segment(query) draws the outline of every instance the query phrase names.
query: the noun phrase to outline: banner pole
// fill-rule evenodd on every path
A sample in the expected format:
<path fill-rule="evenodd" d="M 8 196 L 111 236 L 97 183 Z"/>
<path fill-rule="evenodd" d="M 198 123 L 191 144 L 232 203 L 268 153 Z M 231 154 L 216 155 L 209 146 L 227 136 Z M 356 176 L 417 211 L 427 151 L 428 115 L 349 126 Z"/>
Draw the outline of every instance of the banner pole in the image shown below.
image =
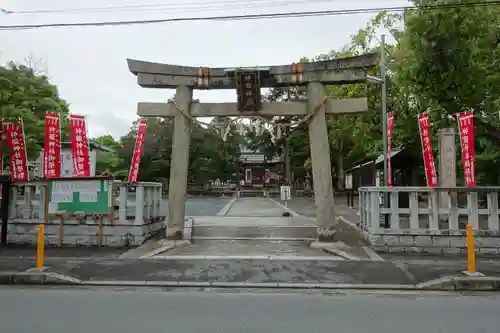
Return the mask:
<path fill-rule="evenodd" d="M 29 168 L 28 161 L 27 144 L 26 137 L 24 129 L 24 124 L 22 118 L 19 118 L 19 122 L 20 122 L 23 140 L 24 148 L 24 157 L 26 168 L 26 177 L 27 181 L 30 181 L 30 173 Z"/>

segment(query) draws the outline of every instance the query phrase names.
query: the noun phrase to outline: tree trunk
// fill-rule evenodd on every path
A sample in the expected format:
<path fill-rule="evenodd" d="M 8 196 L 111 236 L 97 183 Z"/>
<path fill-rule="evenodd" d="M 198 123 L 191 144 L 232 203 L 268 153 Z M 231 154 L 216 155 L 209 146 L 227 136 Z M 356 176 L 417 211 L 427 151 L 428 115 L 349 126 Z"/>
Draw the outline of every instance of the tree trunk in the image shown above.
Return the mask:
<path fill-rule="evenodd" d="M 341 138 L 339 145 L 339 149 L 335 155 L 335 165 L 337 177 L 337 189 L 341 191 L 345 189 L 345 175 L 344 170 L 343 149 L 343 141 Z"/>
<path fill-rule="evenodd" d="M 411 173 L 411 182 L 410 186 L 418 186 L 419 182 L 418 180 L 419 170 L 415 168 L 412 168 Z"/>
<path fill-rule="evenodd" d="M 342 152 L 335 155 L 335 160 L 337 179 L 337 189 L 340 190 L 344 190 L 345 186 L 345 181 L 344 164 Z"/>

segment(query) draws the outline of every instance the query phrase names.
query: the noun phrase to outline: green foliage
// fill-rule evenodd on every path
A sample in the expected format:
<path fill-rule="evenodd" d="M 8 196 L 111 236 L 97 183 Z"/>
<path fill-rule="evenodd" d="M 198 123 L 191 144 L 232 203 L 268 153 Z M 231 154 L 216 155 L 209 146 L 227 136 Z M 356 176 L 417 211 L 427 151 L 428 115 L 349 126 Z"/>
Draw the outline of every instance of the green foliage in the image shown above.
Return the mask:
<path fill-rule="evenodd" d="M 233 178 L 232 174 L 236 172 L 236 157 L 239 150 L 239 145 L 242 141 L 241 137 L 235 133 L 237 129 L 233 128 L 225 143 L 217 132 L 220 120 L 214 119 L 210 125 L 193 124 L 191 128 L 190 157 L 188 175 L 188 183 L 204 184 L 213 179 L 229 180 Z M 141 159 L 139 176 L 142 181 L 152 181 L 169 182 L 173 127 L 172 119 L 159 119 L 149 119 L 144 146 L 144 153 Z M 117 153 L 102 153 L 98 154 L 97 167 L 98 172 L 110 172 L 120 179 L 127 179 L 137 134 L 137 122 L 134 122 L 129 133 L 122 137 L 119 142 L 115 142 L 111 136 L 106 136 L 95 139 L 108 147 L 116 149 Z"/>
<path fill-rule="evenodd" d="M 34 158 L 38 153 L 43 145 L 44 125 L 43 117 L 45 112 L 50 112 L 61 113 L 64 119 L 68 112 L 68 104 L 58 96 L 57 87 L 51 84 L 46 76 L 35 74 L 33 69 L 22 65 L 18 65 L 14 63 L 10 63 L 6 66 L 0 66 L 0 116 L 6 120 L 14 120 L 23 119 L 28 155 Z"/>
<path fill-rule="evenodd" d="M 117 153 L 113 152 L 99 151 L 96 157 L 96 174 L 112 174 L 121 178 L 128 174 L 128 169 L 122 169 L 124 166 L 124 162 Z M 116 149 L 122 148 L 120 142 L 115 141 L 111 135 L 104 135 L 95 139 L 95 141 L 109 148 Z"/>
<path fill-rule="evenodd" d="M 404 122 L 395 124 L 402 142 L 415 141 L 410 139 L 411 133 L 418 133 L 414 123 L 417 113 L 427 111 L 432 117 L 434 135 L 439 128 L 457 127 L 455 114 L 463 111 L 474 110 L 476 127 L 477 179 L 480 185 L 498 184 L 500 180 L 498 174 L 486 172 L 498 164 L 498 148 L 500 144 L 500 124 L 498 114 L 500 107 L 500 100 L 498 92 L 500 88 L 500 6 L 476 6 L 438 10 L 418 9 L 405 13 L 405 28 L 395 55 L 395 79 L 400 91 L 396 97 L 407 102 Z M 415 5 L 432 5 L 448 3 L 464 3 L 457 0 L 413 0 Z M 457 149 L 457 160 L 460 161 L 460 149 Z M 418 134 L 413 137 L 418 140 Z"/>

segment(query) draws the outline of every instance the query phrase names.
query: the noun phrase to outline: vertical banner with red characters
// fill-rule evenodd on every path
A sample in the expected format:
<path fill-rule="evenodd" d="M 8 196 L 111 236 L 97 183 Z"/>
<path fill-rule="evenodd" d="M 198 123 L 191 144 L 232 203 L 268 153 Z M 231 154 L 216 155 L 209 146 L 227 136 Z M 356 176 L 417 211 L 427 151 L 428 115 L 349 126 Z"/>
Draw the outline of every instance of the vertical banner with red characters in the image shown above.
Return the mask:
<path fill-rule="evenodd" d="M 44 155 L 43 173 L 45 178 L 49 178 L 60 177 L 61 173 L 61 144 L 60 121 L 60 114 L 54 113 L 45 113 L 45 129 L 44 146 L 44 150 L 43 157 Z"/>
<path fill-rule="evenodd" d="M 388 143 L 387 152 L 387 168 L 388 174 L 386 175 L 387 179 L 387 183 L 388 187 L 392 187 L 392 173 L 391 164 L 392 142 L 392 137 L 394 125 L 394 113 L 392 112 L 387 114 L 387 145 Z"/>
<path fill-rule="evenodd" d="M 75 171 L 76 176 L 83 177 L 90 177 L 89 151 L 87 133 L 86 119 L 85 116 L 73 115 L 69 115 L 70 125 L 70 133 L 72 149 L 73 159 L 73 163 Z"/>
<path fill-rule="evenodd" d="M 132 158 L 131 167 L 130 166 L 128 181 L 131 182 L 138 182 L 138 177 L 141 158 L 143 153 L 143 149 L 145 138 L 147 125 L 147 121 L 143 119 L 139 122 L 137 131 L 137 135 L 133 154 Z"/>
<path fill-rule="evenodd" d="M 418 115 L 419 128 L 422 147 L 426 179 L 428 187 L 436 187 L 438 182 L 433 152 L 431 139 L 430 128 L 430 119 L 428 114 L 424 113 Z"/>
<path fill-rule="evenodd" d="M 464 171 L 464 175 L 465 185 L 472 188 L 476 187 L 475 166 L 475 158 L 474 135 L 474 115 L 472 111 L 467 112 L 463 112 L 458 115 L 458 124 L 460 135 L 461 146 L 462 156 L 462 163 Z"/>
<path fill-rule="evenodd" d="M 29 181 L 29 175 L 25 142 L 23 123 L 22 121 L 13 122 L 11 121 L 4 121 L 2 124 L 2 129 L 8 146 L 10 150 L 10 157 L 11 179 L 15 182 L 25 182 Z"/>

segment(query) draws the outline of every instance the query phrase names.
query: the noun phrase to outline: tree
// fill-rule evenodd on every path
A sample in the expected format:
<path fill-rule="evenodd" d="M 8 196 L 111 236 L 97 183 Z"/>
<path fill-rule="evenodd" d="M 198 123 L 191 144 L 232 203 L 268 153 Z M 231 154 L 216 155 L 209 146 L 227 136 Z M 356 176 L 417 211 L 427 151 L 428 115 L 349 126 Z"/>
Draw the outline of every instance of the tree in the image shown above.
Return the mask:
<path fill-rule="evenodd" d="M 205 156 L 209 157 L 210 162 L 209 167 L 214 169 L 210 170 L 211 175 L 211 179 L 219 179 L 226 181 L 234 178 L 233 174 L 237 173 L 239 153 L 240 153 L 240 146 L 245 143 L 244 137 L 240 134 L 235 122 L 227 118 L 227 119 L 215 117 L 212 121 L 202 133 L 206 141 L 204 145 L 201 145 L 199 149 L 204 152 Z M 229 132 L 224 141 L 221 130 L 228 127 L 229 125 Z"/>
<path fill-rule="evenodd" d="M 129 169 L 123 169 L 124 165 L 123 161 L 116 152 L 108 152 L 104 151 L 102 152 L 98 152 L 96 158 L 96 174 L 112 174 L 117 177 L 121 178 L 127 175 Z M 115 140 L 111 135 L 105 135 L 96 138 L 95 141 L 109 148 L 116 149 L 121 149 L 121 144 Z"/>
<path fill-rule="evenodd" d="M 282 128 L 282 136 L 272 141 L 270 133 L 266 131 L 257 137 L 253 132 L 249 131 L 247 135 L 248 139 L 251 143 L 252 148 L 261 150 L 267 158 L 271 158 L 275 156 L 281 156 L 285 164 L 285 175 L 288 181 L 291 181 L 292 171 L 296 178 L 302 178 L 306 176 L 306 172 L 310 170 L 310 164 L 307 163 L 310 155 L 309 148 L 309 138 L 307 128 L 307 124 L 304 123 L 292 128 L 288 126 Z M 289 102 L 303 100 L 307 99 L 306 92 L 306 87 L 295 86 L 283 88 L 281 87 L 270 89 L 264 97 L 265 102 Z M 274 121 L 283 125 L 298 122 L 302 117 L 274 117 Z M 308 61 L 304 57 L 301 62 Z"/>
<path fill-rule="evenodd" d="M 456 127 L 455 113 L 471 110 L 475 110 L 476 122 L 476 145 L 478 182 L 497 184 L 500 180 L 497 174 L 484 171 L 500 166 L 497 152 L 500 145 L 500 123 L 498 117 L 500 106 L 500 99 L 498 93 L 500 86 L 500 6 L 485 5 L 433 10 L 419 8 L 405 13 L 405 26 L 396 55 L 396 79 L 400 87 L 404 87 L 411 101 L 409 108 L 413 109 L 411 116 L 415 119 L 416 113 L 426 111 L 430 113 L 434 129 L 448 127 Z M 414 0 L 414 5 L 434 5 L 467 2 L 455 0 Z"/>
<path fill-rule="evenodd" d="M 40 76 L 38 75 L 43 75 L 47 76 L 48 74 L 48 66 L 47 59 L 42 58 L 35 56 L 34 52 L 29 54 L 29 55 L 24 58 L 24 65 L 32 70 L 35 75 Z"/>
<path fill-rule="evenodd" d="M 3 119 L 8 120 L 13 120 L 22 119 L 24 126 L 27 150 L 30 157 L 35 157 L 39 152 L 42 147 L 44 135 L 44 123 L 43 118 L 45 112 L 50 112 L 61 113 L 65 122 L 68 111 L 68 103 L 59 97 L 57 87 L 49 82 L 47 77 L 42 75 L 36 75 L 33 69 L 23 65 L 18 65 L 12 62 L 5 66 L 0 66 L 0 114 Z"/>
<path fill-rule="evenodd" d="M 380 85 L 353 84 L 355 85 L 337 85 L 324 87 L 329 98 L 347 98 L 368 97 L 369 111 L 365 114 L 356 116 L 350 115 L 337 115 L 328 117 L 328 128 L 333 169 L 335 173 L 337 189 L 343 189 L 345 181 L 344 176 L 344 170 L 360 160 L 373 155 L 382 148 L 381 139 L 380 108 L 381 110 Z M 315 56 L 312 61 L 321 61 L 364 54 L 374 52 L 379 52 L 378 47 L 372 46 L 375 34 L 380 27 L 388 28 L 395 37 L 400 38 L 400 33 L 397 27 L 398 15 L 382 12 L 369 22 L 367 26 L 351 37 L 350 42 L 340 50 L 334 50 L 328 53 Z M 287 134 L 287 142 L 290 147 L 290 158 L 293 170 L 298 177 L 305 176 L 305 172 L 311 169 L 307 123 L 303 124 Z M 305 87 L 273 88 L 265 97 L 265 101 L 291 101 L 307 98 Z M 282 140 L 273 145 L 265 135 L 260 138 L 250 138 L 255 144 L 265 151 L 279 151 L 283 145 Z M 298 120 L 299 118 L 289 118 L 282 121 Z M 301 61 L 309 61 L 308 57 L 303 57 Z M 376 68 L 371 75 L 376 75 Z"/>
<path fill-rule="evenodd" d="M 232 124 L 231 133 L 224 142 L 218 132 L 219 124 L 222 120 L 216 118 L 209 125 L 196 123 L 191 125 L 190 156 L 188 174 L 188 183 L 206 184 L 210 180 L 214 180 L 218 178 L 222 180 L 229 180 L 236 171 L 236 160 L 239 150 L 239 146 L 242 141 L 241 137 L 237 134 L 236 127 Z M 166 184 L 169 180 L 172 145 L 173 123 L 171 118 L 148 119 L 147 133 L 145 137 L 144 152 L 141 161 L 139 176 L 142 181 L 159 181 Z M 128 171 L 131 161 L 137 133 L 137 122 L 134 122 L 129 133 L 120 139 L 120 145 L 117 149 L 117 155 L 120 161 L 118 169 Z"/>
<path fill-rule="evenodd" d="M 140 179 L 146 181 L 156 181 L 165 182 L 169 175 L 170 169 L 170 160 L 172 140 L 172 132 L 173 126 L 171 118 L 148 119 L 148 122 L 144 144 L 144 152 L 141 161 L 139 173 Z M 120 169 L 124 170 L 129 170 L 135 145 L 138 121 L 135 121 L 132 125 L 130 131 L 119 140 L 121 145 L 117 150 L 118 157 L 122 162 Z M 125 173 L 124 178 L 127 178 Z"/>

